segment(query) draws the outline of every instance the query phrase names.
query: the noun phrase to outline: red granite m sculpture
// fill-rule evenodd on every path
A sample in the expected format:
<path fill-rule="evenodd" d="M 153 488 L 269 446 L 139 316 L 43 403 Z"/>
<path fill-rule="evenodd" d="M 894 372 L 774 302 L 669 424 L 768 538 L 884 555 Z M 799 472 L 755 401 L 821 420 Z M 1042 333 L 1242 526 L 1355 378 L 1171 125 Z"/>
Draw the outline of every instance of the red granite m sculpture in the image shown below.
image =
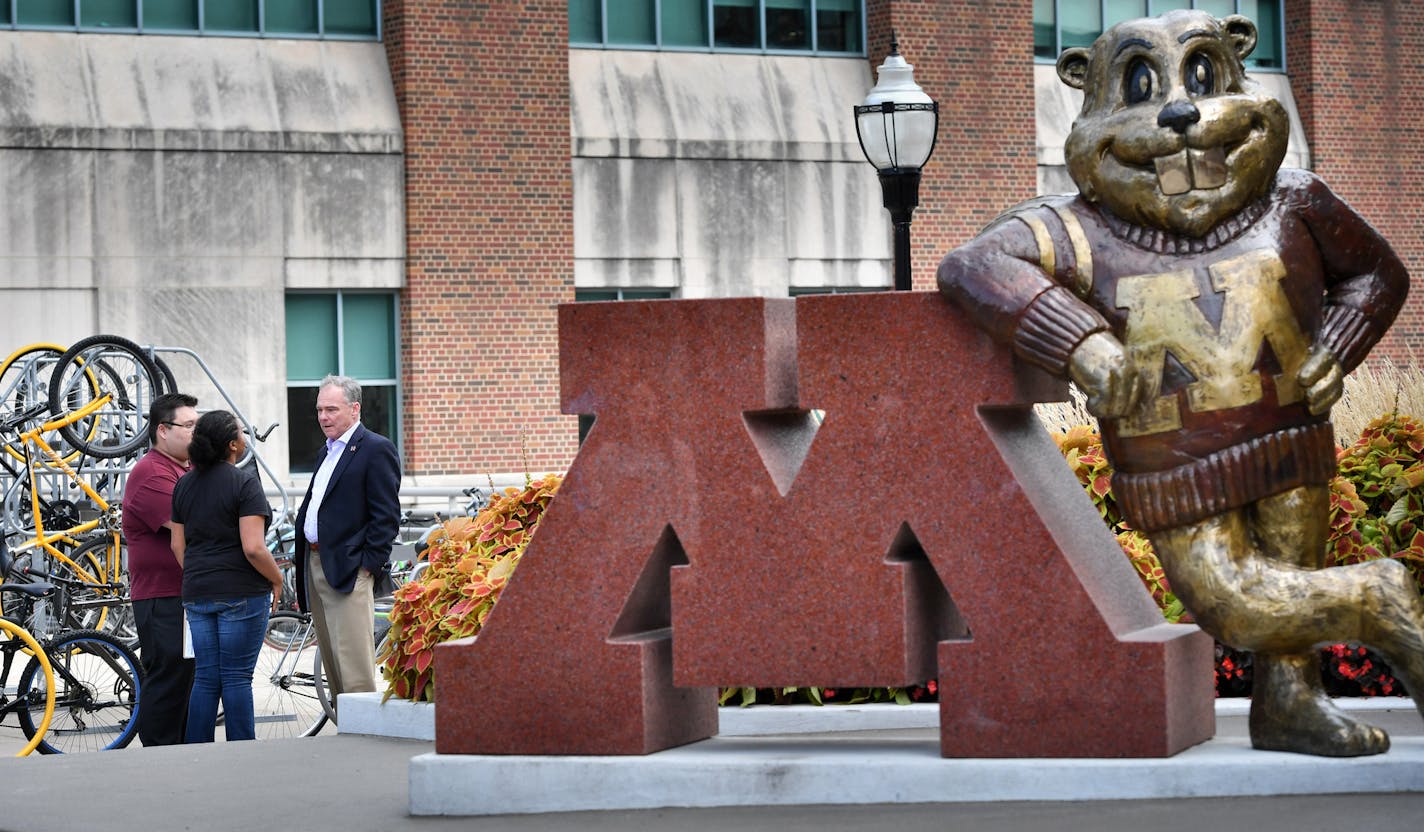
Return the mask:
<path fill-rule="evenodd" d="M 903 685 L 939 680 L 942 754 L 959 757 L 1166 756 L 1212 735 L 1211 641 L 1194 627 L 1166 624 L 1027 404 L 1064 394 L 1040 374 L 1021 375 L 1010 357 L 934 293 L 884 293 L 782 300 L 746 299 L 578 304 L 560 307 L 561 377 L 565 412 L 596 415 L 596 422 L 514 576 L 476 641 L 441 646 L 436 656 L 437 750 L 444 754 L 643 754 L 715 734 L 717 685 Z"/>

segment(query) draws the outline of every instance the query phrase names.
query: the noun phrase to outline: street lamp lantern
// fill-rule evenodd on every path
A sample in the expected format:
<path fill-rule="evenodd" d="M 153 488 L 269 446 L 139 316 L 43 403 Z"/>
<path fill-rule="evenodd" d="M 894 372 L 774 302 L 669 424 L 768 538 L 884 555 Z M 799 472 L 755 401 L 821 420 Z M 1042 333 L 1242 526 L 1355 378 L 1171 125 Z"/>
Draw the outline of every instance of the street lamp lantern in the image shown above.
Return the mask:
<path fill-rule="evenodd" d="M 854 107 L 858 138 L 868 161 L 877 169 L 882 188 L 884 207 L 890 211 L 894 230 L 894 289 L 908 291 L 911 287 L 909 228 L 913 211 L 918 204 L 918 190 L 922 168 L 932 154 L 937 136 L 938 106 L 913 79 L 913 68 L 899 53 L 897 40 L 892 33 L 890 53 L 877 71 L 877 81 L 863 103 Z"/>

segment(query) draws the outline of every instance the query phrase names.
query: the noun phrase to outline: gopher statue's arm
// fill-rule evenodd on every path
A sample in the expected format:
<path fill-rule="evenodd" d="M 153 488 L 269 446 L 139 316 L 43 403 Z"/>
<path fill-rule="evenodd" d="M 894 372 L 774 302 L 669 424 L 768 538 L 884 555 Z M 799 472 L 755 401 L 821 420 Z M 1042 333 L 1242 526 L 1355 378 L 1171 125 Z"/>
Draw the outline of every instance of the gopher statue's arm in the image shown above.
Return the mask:
<path fill-rule="evenodd" d="M 1357 366 L 1394 320 L 1408 295 L 1409 276 L 1402 262 L 1379 233 L 1314 175 L 1302 173 L 1304 198 L 1301 215 L 1319 247 L 1326 274 L 1327 288 L 1325 318 L 1317 343 L 1330 350 L 1347 373 Z"/>
<path fill-rule="evenodd" d="M 1404 265 L 1379 233 L 1313 174 L 1303 171 L 1293 171 L 1288 175 L 1296 181 L 1287 184 L 1299 195 L 1300 214 L 1318 246 L 1326 276 L 1326 298 L 1323 324 L 1311 353 L 1298 375 L 1312 413 L 1325 412 L 1339 397 L 1343 388 L 1343 376 L 1360 364 L 1397 315 L 1407 296 L 1409 277 Z"/>
<path fill-rule="evenodd" d="M 1124 350 L 1101 315 L 1060 284 L 1039 262 L 1039 245 L 1027 223 L 1011 215 L 995 223 L 970 242 L 946 255 L 937 272 L 938 287 L 994 338 L 1011 346 L 1017 356 L 1061 378 L 1070 378 L 1087 394 L 1089 410 L 1099 417 L 1109 418 L 1123 415 L 1133 406 L 1142 388 L 1137 373 L 1131 371 Z"/>

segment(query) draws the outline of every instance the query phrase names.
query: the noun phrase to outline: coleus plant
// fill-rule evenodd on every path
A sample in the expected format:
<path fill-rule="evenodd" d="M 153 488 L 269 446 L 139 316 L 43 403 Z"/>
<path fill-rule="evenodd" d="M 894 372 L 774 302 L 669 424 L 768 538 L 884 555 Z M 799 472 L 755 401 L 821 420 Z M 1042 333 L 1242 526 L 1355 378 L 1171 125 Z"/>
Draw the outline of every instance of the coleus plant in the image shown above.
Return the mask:
<path fill-rule="evenodd" d="M 1356 441 L 1339 453 L 1339 474 L 1353 486 L 1353 501 L 1343 497 L 1341 509 L 1355 507 L 1342 505 L 1347 502 L 1359 503 L 1359 510 L 1353 514 L 1355 528 L 1338 533 L 1332 524 L 1332 546 L 1330 563 L 1350 563 L 1386 557 L 1401 561 L 1409 568 L 1424 591 L 1424 425 L 1415 418 L 1398 414 L 1389 414 L 1370 422 Z M 1335 513 L 1337 495 L 1332 495 L 1332 523 L 1340 519 Z"/>
<path fill-rule="evenodd" d="M 387 687 L 383 700 L 395 696 L 413 701 L 433 701 L 434 689 L 433 657 L 436 644 L 477 635 L 518 563 L 562 480 L 554 474 L 528 482 L 523 489 L 509 488 L 493 497 L 473 518 L 463 517 L 447 521 L 430 539 L 427 549 L 420 555 L 431 564 L 420 576 L 397 589 L 391 614 L 389 636 L 378 658 Z"/>

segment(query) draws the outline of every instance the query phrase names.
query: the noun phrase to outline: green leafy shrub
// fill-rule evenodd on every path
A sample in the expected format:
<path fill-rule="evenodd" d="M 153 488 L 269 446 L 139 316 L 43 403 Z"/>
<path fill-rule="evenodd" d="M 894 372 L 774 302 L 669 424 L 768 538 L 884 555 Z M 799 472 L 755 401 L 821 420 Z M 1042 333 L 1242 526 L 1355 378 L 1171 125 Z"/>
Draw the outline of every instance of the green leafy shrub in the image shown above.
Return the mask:
<path fill-rule="evenodd" d="M 462 517 L 444 523 L 421 556 L 430 563 L 419 579 L 407 583 L 396 590 L 388 641 L 378 657 L 387 686 L 383 700 L 395 696 L 413 701 L 434 701 L 433 657 L 435 645 L 454 639 L 474 636 L 479 632 L 518 563 L 562 480 L 559 476 L 551 475 L 527 483 L 523 490 L 511 488 L 496 496 L 474 518 Z"/>
<path fill-rule="evenodd" d="M 1340 475 L 1353 486 L 1355 501 L 1363 505 L 1355 517 L 1355 528 L 1341 535 L 1339 544 L 1331 550 L 1329 563 L 1351 563 L 1387 557 L 1401 561 L 1409 568 L 1424 592 L 1424 458 L 1424 426 L 1413 417 L 1391 414 L 1370 422 L 1356 441 L 1339 455 Z"/>

